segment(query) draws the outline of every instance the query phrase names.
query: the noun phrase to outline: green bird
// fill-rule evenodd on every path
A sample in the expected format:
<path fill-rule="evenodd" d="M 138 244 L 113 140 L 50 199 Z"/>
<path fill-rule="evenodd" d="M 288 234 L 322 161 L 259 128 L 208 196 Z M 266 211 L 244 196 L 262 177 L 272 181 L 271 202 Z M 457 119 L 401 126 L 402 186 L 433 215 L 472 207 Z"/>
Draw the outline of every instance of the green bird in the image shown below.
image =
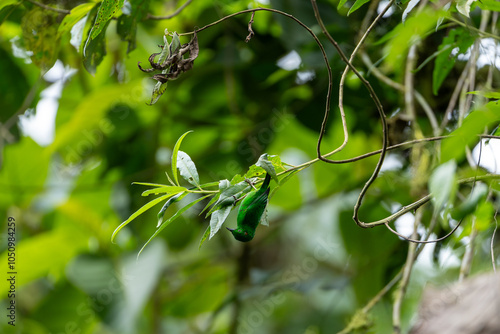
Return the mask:
<path fill-rule="evenodd" d="M 251 241 L 255 235 L 255 231 L 267 206 L 270 187 L 269 187 L 271 176 L 267 173 L 260 189 L 248 193 L 242 202 L 239 208 L 237 218 L 237 228 L 233 229 L 227 228 L 233 235 L 236 240 L 244 242 Z"/>

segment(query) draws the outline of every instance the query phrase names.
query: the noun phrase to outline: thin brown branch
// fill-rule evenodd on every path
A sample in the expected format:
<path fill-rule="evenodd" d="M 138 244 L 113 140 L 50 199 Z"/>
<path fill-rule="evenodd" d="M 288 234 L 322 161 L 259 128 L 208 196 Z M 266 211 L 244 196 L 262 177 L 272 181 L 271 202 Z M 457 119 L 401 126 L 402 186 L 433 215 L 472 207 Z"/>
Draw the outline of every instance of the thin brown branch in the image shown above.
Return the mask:
<path fill-rule="evenodd" d="M 361 191 L 354 207 L 353 219 L 357 225 L 363 228 L 369 227 L 363 222 L 359 220 L 358 216 L 362 201 L 372 183 L 375 181 L 381 169 L 385 156 L 388 144 L 388 130 L 386 118 L 382 105 L 378 97 L 368 81 L 360 74 L 347 58 L 333 37 L 328 32 L 320 16 L 316 1 L 315 0 L 311 0 L 316 19 L 325 35 L 335 48 L 342 59 L 362 82 L 369 92 L 370 96 L 374 102 L 378 111 L 382 126 L 382 134 L 383 138 L 382 143 L 382 150 L 377 164 L 371 176 L 365 184 Z M 328 119 L 329 107 L 330 102 L 327 98 L 327 105 L 317 144 L 317 155 L 320 160 L 329 163 L 337 163 L 336 161 L 330 160 L 321 155 L 321 142 L 326 129 L 326 123 Z"/>
<path fill-rule="evenodd" d="M 187 0 L 186 2 L 171 14 L 164 16 L 156 16 L 151 14 L 147 14 L 145 19 L 158 20 L 165 20 L 170 19 L 180 14 L 192 1 L 193 0 Z"/>
<path fill-rule="evenodd" d="M 397 144 L 387 147 L 386 151 L 390 151 L 412 145 L 425 142 L 431 142 L 440 140 L 452 137 L 450 136 L 437 136 L 435 137 L 431 137 L 413 140 Z M 377 150 L 357 156 L 352 158 L 340 160 L 336 160 L 335 163 L 339 164 L 355 162 L 381 153 L 382 149 Z M 291 172 L 295 170 L 302 169 L 308 167 L 316 162 L 321 161 L 318 157 L 309 161 L 299 165 L 290 168 L 278 174 L 279 175 Z M 500 136 L 490 135 L 479 135 L 480 138 L 500 139 Z"/>
<path fill-rule="evenodd" d="M 344 137 L 344 141 L 340 146 L 329 153 L 324 155 L 324 157 L 330 156 L 340 151 L 347 145 L 348 139 L 348 131 L 346 121 L 344 106 L 343 99 L 344 101 L 344 86 L 347 75 L 350 69 L 349 65 L 346 66 L 340 80 L 339 89 L 339 102 L 338 104 L 340 112 Z M 393 4 L 394 0 L 391 0 L 388 4 L 368 27 L 365 32 L 361 37 L 355 48 L 351 54 L 349 60 L 351 64 L 369 34 L 372 30 L 375 25 L 386 12 Z M 326 121 L 329 115 L 325 115 L 325 119 L 323 121 L 322 128 L 321 132 L 325 131 L 323 125 L 327 126 L 326 125 Z"/>
<path fill-rule="evenodd" d="M 454 233 L 462 223 L 461 219 L 457 224 L 449 233 L 442 237 L 434 240 L 424 240 L 426 241 L 417 240 L 413 238 L 404 236 L 395 230 L 390 227 L 388 223 L 385 224 L 388 229 L 394 234 L 395 234 L 401 238 L 412 243 L 419 244 L 423 244 L 436 243 L 442 241 L 446 239 Z"/>
<path fill-rule="evenodd" d="M 56 8 L 37 2 L 33 0 L 25 0 L 31 3 L 44 9 L 52 11 L 63 14 L 68 14 L 72 11 L 69 10 Z"/>
<path fill-rule="evenodd" d="M 347 58 L 335 39 L 329 34 L 321 18 L 317 4 L 315 0 L 310 0 L 313 6 L 313 10 L 317 21 L 320 26 L 323 33 L 334 47 L 344 63 L 349 67 L 362 82 L 369 92 L 370 96 L 374 102 L 380 115 L 383 129 L 383 143 L 382 152 L 379 163 L 376 168 L 374 173 L 365 186 L 367 189 L 379 173 L 385 154 L 385 150 L 387 146 L 387 126 L 382 104 L 370 84 L 358 71 Z M 324 118 L 322 123 L 317 145 L 317 155 L 319 159 L 325 162 L 334 164 L 338 162 L 326 158 L 327 155 L 321 155 L 321 143 L 326 130 L 326 125 L 329 117 L 330 103 L 330 97 L 328 94 L 327 98 Z M 331 82 L 329 82 L 329 91 L 331 91 Z M 329 152 L 328 156 L 334 153 Z M 329 81 L 331 81 L 331 77 L 329 75 Z M 368 30 L 366 34 L 370 33 Z M 362 195 L 364 192 L 362 189 Z"/>
<path fill-rule="evenodd" d="M 383 219 L 376 221 L 368 223 L 364 223 L 366 227 L 373 227 L 384 224 L 387 226 L 388 223 L 396 219 L 409 212 L 418 208 L 426 203 L 432 199 L 432 194 L 428 194 L 415 202 L 403 207 L 395 213 Z M 461 179 L 457 181 L 457 184 L 461 184 L 479 181 L 483 180 L 500 179 L 500 175 L 494 174 L 485 174 L 487 175 L 477 176 Z"/>
<path fill-rule="evenodd" d="M 500 41 L 500 36 L 499 36 L 495 34 L 489 33 L 461 21 L 451 16 L 450 15 L 447 19 L 457 24 L 462 26 L 467 29 L 471 30 L 479 34 L 479 36 L 492 38 L 496 40 Z"/>

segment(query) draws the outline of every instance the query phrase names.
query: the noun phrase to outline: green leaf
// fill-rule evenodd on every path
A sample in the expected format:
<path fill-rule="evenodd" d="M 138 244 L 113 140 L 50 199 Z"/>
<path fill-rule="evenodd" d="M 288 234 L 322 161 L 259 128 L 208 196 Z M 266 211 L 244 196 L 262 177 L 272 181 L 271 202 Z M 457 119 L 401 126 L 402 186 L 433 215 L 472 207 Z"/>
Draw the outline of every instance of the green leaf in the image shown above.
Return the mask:
<path fill-rule="evenodd" d="M 199 188 L 200 187 L 199 180 L 199 176 L 196 167 L 194 163 L 188 154 L 182 151 L 178 151 L 177 163 L 177 167 L 179 170 L 181 176 L 187 181 L 193 185 Z"/>
<path fill-rule="evenodd" d="M 71 10 L 70 14 L 66 15 L 62 21 L 58 28 L 57 35 L 59 37 L 66 33 L 70 32 L 73 26 L 88 14 L 96 4 L 92 2 L 87 2 L 89 3 L 84 3 L 77 6 L 72 9 Z"/>
<path fill-rule="evenodd" d="M 47 154 L 46 149 L 39 146 L 35 141 L 28 137 L 23 136 L 18 142 L 4 146 L 3 160 L 0 172 L 0 208 L 8 209 L 11 205 L 23 207 L 32 201 L 34 197 L 43 191 L 47 184 L 47 176 L 49 173 L 49 167 L 53 168 L 57 173 L 56 167 L 50 165 L 50 154 Z M 27 156 L 32 161 L 37 163 L 26 163 Z"/>
<path fill-rule="evenodd" d="M 219 193 L 215 195 L 207 204 L 204 208 L 199 214 L 200 215 L 204 212 L 219 199 L 220 195 L 220 193 Z M 208 213 L 207 216 L 204 218 L 208 217 Z"/>
<path fill-rule="evenodd" d="M 404 24 L 401 23 L 384 36 L 379 42 L 389 39 L 384 49 L 386 56 L 384 60 L 384 67 L 388 70 L 395 70 L 400 71 L 403 67 L 408 51 L 409 46 L 419 42 L 428 34 L 432 32 L 439 18 L 444 13 L 440 10 L 429 9 L 425 9 L 408 18 Z"/>
<path fill-rule="evenodd" d="M 155 104 L 164 93 L 166 90 L 168 82 L 163 83 L 159 81 L 155 84 L 155 85 L 153 89 L 151 100 L 149 104 L 151 105 Z M 170 49 L 168 41 L 166 36 L 163 36 L 164 41 L 164 45 L 163 48 L 158 57 L 158 63 L 160 64 L 164 62 L 171 55 L 170 53 Z M 166 74 L 169 71 L 170 67 L 161 72 L 162 74 Z"/>
<path fill-rule="evenodd" d="M 83 51 L 83 63 L 86 70 L 90 73 L 94 75 L 96 72 L 97 67 L 102 61 L 106 55 L 106 47 L 105 34 L 99 35 L 98 38 L 92 39 L 89 31 L 89 34 L 86 40 Z M 105 25 L 106 27 L 109 23 L 109 20 Z"/>
<path fill-rule="evenodd" d="M 162 224 L 165 212 L 172 204 L 178 202 L 184 198 L 189 193 L 185 192 L 184 193 L 180 193 L 168 199 L 166 202 L 162 207 L 158 214 L 157 213 L 158 222 L 156 227 L 158 227 Z"/>
<path fill-rule="evenodd" d="M 158 60 L 158 63 L 163 63 L 170 55 L 170 49 L 167 37 L 165 34 L 163 37 L 164 44 L 161 52 L 160 53 Z"/>
<path fill-rule="evenodd" d="M 500 99 L 500 92 L 496 91 L 472 91 L 467 93 L 467 94 L 471 94 L 475 95 L 482 96 L 489 99 Z"/>
<path fill-rule="evenodd" d="M 474 41 L 474 39 L 466 29 L 459 28 L 451 30 L 448 36 L 445 37 L 438 49 L 439 54 L 436 58 L 433 73 L 433 91 L 434 95 L 437 95 L 439 89 L 455 64 L 458 55 L 467 51 Z M 459 50 L 455 55 L 452 55 L 452 50 L 458 46 Z"/>
<path fill-rule="evenodd" d="M 361 6 L 370 1 L 371 0 L 356 0 L 356 1 L 353 5 L 349 10 L 347 15 L 349 16 L 352 13 L 361 7 Z"/>
<path fill-rule="evenodd" d="M 22 32 L 25 45 L 27 50 L 33 52 L 31 58 L 34 63 L 43 70 L 48 70 L 53 66 L 56 60 L 59 49 L 59 41 L 57 32 L 58 22 L 58 14 L 51 11 L 45 10 L 39 7 L 34 7 L 34 8 L 23 14 L 21 22 Z"/>
<path fill-rule="evenodd" d="M 209 239 L 210 239 L 217 233 L 224 222 L 231 211 L 234 205 L 230 204 L 228 205 L 220 208 L 212 213 L 210 223 L 210 235 Z"/>
<path fill-rule="evenodd" d="M 0 4 L 0 10 L 9 5 L 16 4 L 20 1 L 17 0 L 3 0 Z"/>
<path fill-rule="evenodd" d="M 406 18 L 409 13 L 420 1 L 421 0 L 410 0 L 406 8 L 403 13 L 402 18 L 402 22 L 404 23 L 406 19 Z"/>
<path fill-rule="evenodd" d="M 135 90 L 142 91 L 142 80 L 138 80 L 122 85 L 113 85 L 101 87 L 87 94 L 80 102 L 71 114 L 71 118 L 62 126 L 56 128 L 56 133 L 54 141 L 48 148 L 51 153 L 63 148 L 65 153 L 62 158 L 73 163 L 78 163 L 82 158 L 83 153 L 79 147 L 83 141 L 92 145 L 91 149 L 103 142 L 103 138 L 107 135 L 114 129 L 114 125 L 105 116 L 108 111 L 119 102 L 126 103 L 132 103 L 133 101 L 130 92 Z"/>
<path fill-rule="evenodd" d="M 118 18 L 117 27 L 117 32 L 121 39 L 128 42 L 127 53 L 129 53 L 136 48 L 136 35 L 137 27 L 138 23 L 144 19 L 148 13 L 149 9 L 150 0 L 136 0 L 134 1 L 127 1 L 123 10 L 123 14 Z"/>
<path fill-rule="evenodd" d="M 445 162 L 452 159 L 456 159 L 457 161 L 461 161 L 465 154 L 465 148 L 479 140 L 478 135 L 482 133 L 487 126 L 500 122 L 500 106 L 497 101 L 492 101 L 481 107 L 471 112 L 464 120 L 462 126 L 451 133 L 449 138 L 447 138 L 443 141 L 441 151 L 441 160 Z"/>
<path fill-rule="evenodd" d="M 444 205 L 448 202 L 454 192 L 456 188 L 455 176 L 456 170 L 456 164 L 454 160 L 452 160 L 440 165 L 435 169 L 430 177 L 429 182 L 429 189 L 431 194 L 432 194 L 435 205 L 435 210 L 437 211 L 441 210 Z"/>
<path fill-rule="evenodd" d="M 476 224 L 476 229 L 479 231 L 484 231 L 488 229 L 493 219 L 495 213 L 495 209 L 490 201 L 482 201 L 477 207 L 476 212 L 475 210 Z"/>
<path fill-rule="evenodd" d="M 173 177 L 176 185 L 179 185 L 177 170 L 177 168 L 178 152 L 183 139 L 189 133 L 194 131 L 190 130 L 183 134 L 177 141 L 174 147 L 172 154 L 171 162 L 172 168 Z"/>
<path fill-rule="evenodd" d="M 172 38 L 171 45 L 170 43 L 169 49 L 170 55 L 173 55 L 177 53 L 180 49 L 181 45 L 179 37 L 177 33 L 175 32 L 174 31 Z"/>
<path fill-rule="evenodd" d="M 0 48 L 0 73 L 2 73 L 2 79 L 0 82 L 0 91 L 7 92 L 1 96 L 1 102 L 0 123 L 5 123 L 10 117 L 17 117 L 16 112 L 23 106 L 23 101 L 30 90 L 31 84 L 29 83 L 27 74 L 30 74 L 24 71 L 26 65 L 17 61 L 14 55 L 13 55 L 4 48 Z M 11 133 L 14 133 L 16 126 L 14 126 Z"/>
<path fill-rule="evenodd" d="M 479 202 L 483 200 L 486 196 L 488 192 L 488 186 L 481 182 L 477 182 L 473 190 L 469 195 L 465 201 L 464 201 L 457 207 L 451 212 L 451 217 L 457 221 L 461 220 L 466 216 L 474 212 Z"/>
<path fill-rule="evenodd" d="M 111 19 L 115 14 L 123 5 L 124 0 L 103 0 L 99 9 L 97 17 L 91 30 L 90 36 L 92 40 L 96 38 L 107 26 L 107 25 Z"/>
<path fill-rule="evenodd" d="M 0 25 L 2 25 L 10 16 L 20 5 L 20 3 L 15 3 L 17 4 L 8 4 L 4 6 L 3 4 L 0 4 Z"/>
<path fill-rule="evenodd" d="M 272 162 L 268 160 L 268 154 L 264 152 L 259 158 L 256 164 L 254 165 L 261 167 L 279 184 L 279 180 L 276 174 L 276 172 Z"/>
<path fill-rule="evenodd" d="M 159 81 L 158 81 L 153 88 L 152 96 L 150 101 L 149 105 L 151 105 L 155 104 L 164 93 L 166 90 L 168 82 L 163 83 Z M 162 73 L 164 72 L 163 70 Z"/>
<path fill-rule="evenodd" d="M 206 198 L 211 195 L 207 195 L 205 196 L 200 198 L 188 204 L 178 211 L 171 217 L 166 221 L 161 224 L 161 225 L 143 246 L 139 252 L 137 256 L 138 259 L 140 255 L 145 248 L 162 230 L 179 217 L 187 210 L 202 200 Z"/>
<path fill-rule="evenodd" d="M 493 11 L 500 12 L 500 2 L 499 2 L 495 0 L 482 0 L 477 3 L 479 7 L 483 10 L 489 10 Z"/>
<path fill-rule="evenodd" d="M 207 238 L 210 234 L 210 224 L 205 231 L 200 241 L 199 245 L 199 249 L 201 249 L 201 247 Z"/>
<path fill-rule="evenodd" d="M 141 195 L 144 196 L 148 196 L 152 194 L 156 195 L 162 193 L 171 193 L 176 194 L 188 190 L 184 187 L 174 186 L 162 186 L 164 187 L 160 187 L 144 191 Z"/>
<path fill-rule="evenodd" d="M 260 220 L 260 224 L 264 225 L 265 226 L 269 226 L 269 222 L 267 214 L 267 207 L 266 207 L 262 215 Z"/>
<path fill-rule="evenodd" d="M 174 196 L 176 194 L 168 194 L 163 196 L 162 196 L 149 202 L 143 206 L 138 210 L 132 214 L 129 218 L 119 225 L 114 231 L 111 237 L 111 242 L 114 242 L 114 239 L 117 233 L 122 229 L 129 223 L 137 217 L 155 205 L 170 197 Z"/>

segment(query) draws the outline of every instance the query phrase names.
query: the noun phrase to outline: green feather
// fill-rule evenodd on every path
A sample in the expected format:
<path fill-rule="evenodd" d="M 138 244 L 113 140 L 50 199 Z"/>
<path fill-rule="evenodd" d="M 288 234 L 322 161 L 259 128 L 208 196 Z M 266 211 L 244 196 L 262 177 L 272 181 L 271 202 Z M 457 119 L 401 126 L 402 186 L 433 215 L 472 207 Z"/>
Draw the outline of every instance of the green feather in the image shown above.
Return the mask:
<path fill-rule="evenodd" d="M 237 218 L 237 229 L 227 229 L 231 231 L 236 240 L 247 242 L 253 239 L 257 227 L 265 211 L 268 202 L 268 198 L 270 189 L 269 186 L 271 178 L 270 174 L 266 174 L 265 179 L 260 189 L 250 192 L 243 200 L 239 208 Z"/>

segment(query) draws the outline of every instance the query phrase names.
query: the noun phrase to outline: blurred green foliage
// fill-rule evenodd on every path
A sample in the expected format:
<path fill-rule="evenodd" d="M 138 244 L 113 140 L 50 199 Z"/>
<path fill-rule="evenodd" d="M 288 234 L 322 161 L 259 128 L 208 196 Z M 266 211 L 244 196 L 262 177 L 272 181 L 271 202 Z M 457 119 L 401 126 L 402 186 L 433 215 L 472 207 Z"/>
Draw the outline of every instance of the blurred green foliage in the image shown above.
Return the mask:
<path fill-rule="evenodd" d="M 353 222 L 352 213 L 358 194 L 377 164 L 378 155 L 345 164 L 314 163 L 278 184 L 274 179 L 268 212 L 270 227 L 259 226 L 254 240 L 248 244 L 237 243 L 224 229 L 198 247 L 211 219 L 200 213 L 210 200 L 194 193 L 168 204 L 157 230 L 160 202 L 127 225 L 110 241 L 113 231 L 153 198 L 140 196 L 148 188 L 131 182 L 169 184 L 166 171 L 178 182 L 176 192 L 192 186 L 172 172 L 171 157 L 180 136 L 194 129 L 182 142 L 182 150 L 195 165 L 202 186 L 224 180 L 239 182 L 263 153 L 268 153 L 275 166 L 296 166 L 315 158 L 318 134 L 324 115 L 328 78 L 322 54 L 308 33 L 289 18 L 264 11 L 254 13 L 253 38 L 245 44 L 251 13 L 234 17 L 197 33 L 200 51 L 192 69 L 170 83 L 155 105 L 149 106 L 155 81 L 137 68 L 138 61 L 146 65 L 151 54 L 159 51 L 165 31 L 180 33 L 180 44 L 189 43 L 191 36 L 182 35 L 238 11 L 262 6 L 290 13 L 312 29 L 324 44 L 333 72 L 333 97 L 322 150 L 325 154 L 342 144 L 344 135 L 337 108 L 340 77 L 345 66 L 318 26 L 310 2 L 301 0 L 241 1 L 160 1 L 156 0 L 28 1 L 7 0 L 0 3 L 0 123 L 0 215 L 3 221 L 0 262 L 5 274 L 8 260 L 7 218 L 16 219 L 16 327 L 9 326 L 3 313 L 0 333 L 334 333 L 343 330 L 355 314 L 357 333 L 391 333 L 394 286 L 366 315 L 359 311 L 404 267 L 409 244 L 381 226 L 363 230 Z M 424 206 L 419 236 L 432 232 L 431 239 L 447 234 L 453 217 L 463 218 L 463 228 L 436 248 L 428 244 L 414 268 L 402 309 L 403 333 L 409 329 L 427 280 L 439 284 L 456 280 L 469 235 L 478 232 L 472 272 L 491 269 L 490 244 L 499 205 L 499 178 L 487 178 L 478 184 L 480 195 L 474 194 L 474 185 L 461 179 L 488 175 L 486 170 L 473 168 L 470 151 L 479 141 L 478 134 L 498 133 L 500 118 L 498 103 L 499 71 L 492 64 L 477 68 L 473 96 L 463 87 L 459 99 L 471 108 L 454 107 L 446 111 L 462 72 L 470 66 L 469 47 L 495 35 L 481 35 L 478 31 L 483 10 L 499 10 L 493 1 L 472 6 L 468 23 L 455 8 L 435 10 L 433 2 L 411 11 L 403 25 L 401 4 L 392 6 L 391 13 L 378 22 L 362 48 L 376 66 L 370 67 L 359 56 L 352 62 L 373 86 L 388 116 L 390 145 L 437 134 L 429 114 L 418 104 L 414 119 L 405 111 L 405 93 L 379 79 L 380 71 L 400 85 L 404 84 L 409 47 L 418 44 L 418 69 L 413 69 L 414 88 L 429 105 L 443 135 L 454 134 L 443 141 L 420 143 L 389 152 L 382 170 L 363 200 L 360 216 L 366 222 L 380 220 L 434 190 L 437 200 Z M 358 78 L 349 74 L 345 85 L 344 102 L 349 140 L 345 148 L 330 158 L 349 159 L 381 148 L 382 129 L 373 101 Z M 348 56 L 385 1 L 319 1 L 319 10 L 328 30 Z M 409 237 L 415 216 L 412 210 L 396 223 Z M 0 285 L 0 308 L 6 313 L 9 285 Z M 236 226 L 236 210 L 230 211 L 224 226 Z M 176 212 L 195 200 L 201 200 L 177 217 Z M 57 111 L 51 132 L 50 108 Z M 150 239 L 150 243 L 137 260 L 138 251 Z M 434 231 L 427 230 L 437 218 Z"/>

